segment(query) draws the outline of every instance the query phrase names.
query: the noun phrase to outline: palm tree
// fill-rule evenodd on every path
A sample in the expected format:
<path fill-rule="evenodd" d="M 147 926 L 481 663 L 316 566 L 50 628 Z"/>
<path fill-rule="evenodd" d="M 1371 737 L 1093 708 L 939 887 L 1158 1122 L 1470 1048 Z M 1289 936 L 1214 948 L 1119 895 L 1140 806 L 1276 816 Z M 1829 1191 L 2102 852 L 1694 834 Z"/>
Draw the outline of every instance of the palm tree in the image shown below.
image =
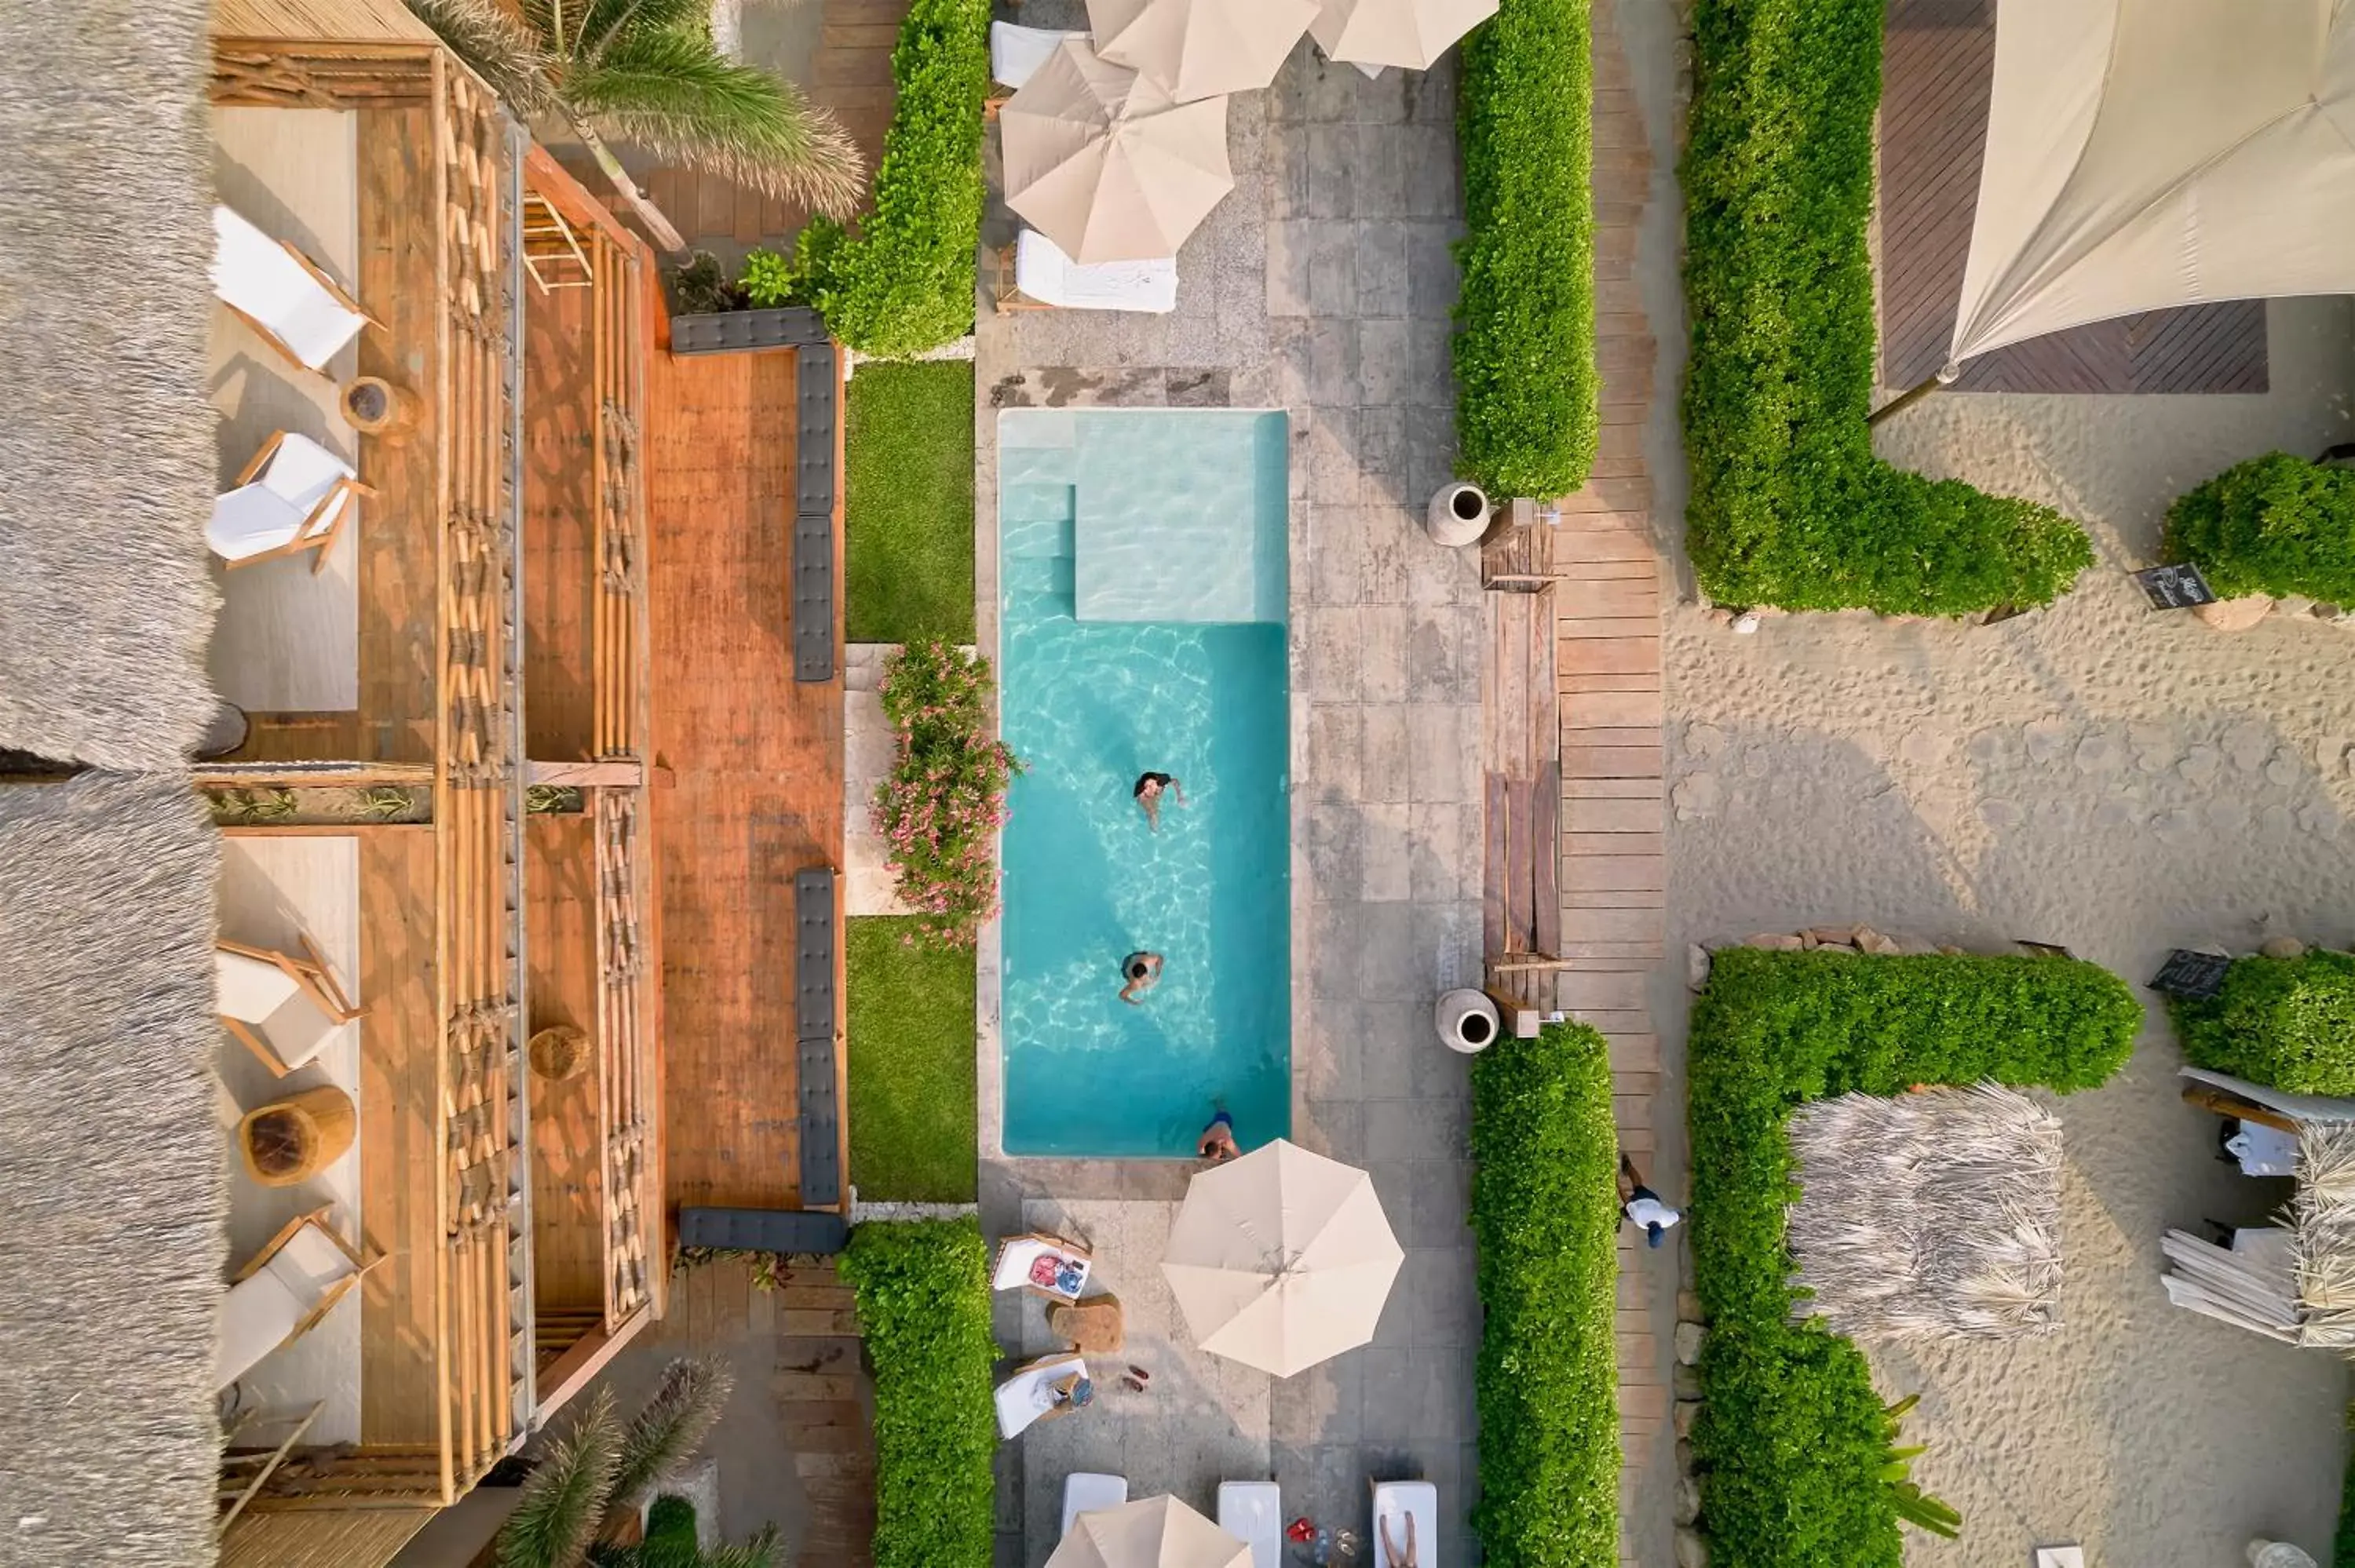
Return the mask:
<path fill-rule="evenodd" d="M 628 175 L 605 137 L 631 143 L 666 161 L 716 175 L 838 218 L 850 217 L 864 185 L 864 168 L 857 146 L 828 111 L 811 106 L 794 85 L 722 55 L 709 36 L 709 0 L 408 0 L 408 4 L 520 117 L 559 123 L 583 145 L 661 247 L 677 254 L 687 247 L 675 227 Z"/>

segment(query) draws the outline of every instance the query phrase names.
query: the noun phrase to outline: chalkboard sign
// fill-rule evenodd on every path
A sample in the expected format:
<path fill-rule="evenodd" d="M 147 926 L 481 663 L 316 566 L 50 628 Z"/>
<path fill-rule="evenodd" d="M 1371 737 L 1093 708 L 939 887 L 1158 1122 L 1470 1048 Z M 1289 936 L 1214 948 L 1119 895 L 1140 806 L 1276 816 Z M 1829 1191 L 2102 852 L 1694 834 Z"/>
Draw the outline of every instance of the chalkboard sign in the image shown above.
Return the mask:
<path fill-rule="evenodd" d="M 2151 567 L 2133 574 L 2154 609 L 2164 609 L 2188 608 L 2216 602 L 2218 598 L 2195 567 L 2185 563 Z"/>
<path fill-rule="evenodd" d="M 2178 997 L 2197 1000 L 2211 998 L 2217 994 L 2232 960 L 2223 955 L 2177 949 L 2172 950 L 2158 973 L 2150 983 L 2151 989 Z"/>

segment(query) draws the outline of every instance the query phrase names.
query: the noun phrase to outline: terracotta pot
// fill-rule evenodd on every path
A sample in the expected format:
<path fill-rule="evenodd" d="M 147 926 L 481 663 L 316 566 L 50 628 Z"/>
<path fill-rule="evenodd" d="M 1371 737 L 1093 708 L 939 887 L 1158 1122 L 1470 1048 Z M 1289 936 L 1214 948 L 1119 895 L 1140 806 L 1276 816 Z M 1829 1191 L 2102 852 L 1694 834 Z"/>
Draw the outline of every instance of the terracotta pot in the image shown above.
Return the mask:
<path fill-rule="evenodd" d="M 260 1185 L 273 1187 L 292 1186 L 310 1178 L 348 1151 L 356 1133 L 356 1112 L 350 1097 L 340 1088 L 325 1085 L 263 1106 L 246 1115 L 240 1124 L 239 1143 L 246 1172 Z"/>

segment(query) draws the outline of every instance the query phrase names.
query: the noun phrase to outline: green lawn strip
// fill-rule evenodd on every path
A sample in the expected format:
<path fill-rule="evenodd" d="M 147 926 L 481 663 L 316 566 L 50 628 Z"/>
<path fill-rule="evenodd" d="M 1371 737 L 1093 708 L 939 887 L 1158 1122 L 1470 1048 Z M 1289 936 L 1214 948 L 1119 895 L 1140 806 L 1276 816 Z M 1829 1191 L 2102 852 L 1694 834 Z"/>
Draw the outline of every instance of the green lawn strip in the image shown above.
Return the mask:
<path fill-rule="evenodd" d="M 1475 1059 L 1472 1074 L 1473 1223 L 1484 1323 L 1476 1372 L 1480 1498 L 1472 1521 L 1491 1568 L 1611 1568 L 1616 1563 L 1620 1460 L 1616 1399 L 1616 1141 L 1607 1045 L 1597 1031 L 1576 1023 L 1550 1026 L 1537 1040 L 1501 1040 Z"/>
<path fill-rule="evenodd" d="M 847 640 L 854 642 L 903 642 L 935 635 L 961 644 L 974 641 L 975 412 L 973 368 L 966 361 L 860 365 L 849 384 L 847 441 L 846 555 Z"/>
<path fill-rule="evenodd" d="M 1878 1471 L 1889 1447 L 1883 1400 L 1857 1346 L 1813 1321 L 1793 1323 L 1793 1261 L 1784 1241 L 1785 1208 L 1796 1192 L 1785 1120 L 1800 1102 L 1853 1091 L 1892 1096 L 1916 1085 L 1964 1085 L 1987 1080 L 2068 1091 L 2098 1086 L 2126 1060 L 2143 1015 L 2124 982 L 2094 965 L 2046 957 L 1866 957 L 1733 948 L 1716 954 L 1708 988 L 1693 1007 L 1689 1059 L 1695 1287 L 1710 1328 L 1700 1363 L 1704 1399 L 1691 1440 L 1702 1483 L 1702 1525 L 1717 1568 L 1896 1568 L 1903 1557 L 1898 1518 Z"/>
<path fill-rule="evenodd" d="M 857 917 L 847 921 L 850 1177 L 863 1201 L 972 1202 L 976 1192 L 975 969 L 973 952 L 903 942 L 916 923 L 907 917 Z"/>
<path fill-rule="evenodd" d="M 995 1537 L 993 1457 L 996 1438 L 991 1380 L 997 1353 L 992 1337 L 986 1247 L 975 1220 L 867 1224 L 855 1227 L 839 1267 L 855 1290 L 859 1328 L 873 1372 L 876 1522 L 872 1555 L 873 1568 L 990 1568 Z"/>

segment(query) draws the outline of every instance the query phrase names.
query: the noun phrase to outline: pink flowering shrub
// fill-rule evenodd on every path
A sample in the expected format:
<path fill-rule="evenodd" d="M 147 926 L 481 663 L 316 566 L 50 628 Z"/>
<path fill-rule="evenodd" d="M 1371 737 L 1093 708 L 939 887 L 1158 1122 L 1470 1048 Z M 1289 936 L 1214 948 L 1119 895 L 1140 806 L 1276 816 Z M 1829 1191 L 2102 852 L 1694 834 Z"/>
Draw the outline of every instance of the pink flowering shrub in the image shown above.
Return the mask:
<path fill-rule="evenodd" d="M 1007 820 L 1006 789 L 1021 765 L 1008 747 L 992 736 L 988 699 L 995 684 L 987 661 L 965 656 L 955 645 L 937 638 L 909 644 L 887 667 L 881 693 L 882 710 L 896 728 L 900 756 L 890 779 L 877 790 L 872 817 L 897 877 L 899 896 L 916 915 L 924 938 L 949 947 L 971 947 L 980 924 L 997 909 L 998 874 L 995 855 L 995 834 Z"/>

